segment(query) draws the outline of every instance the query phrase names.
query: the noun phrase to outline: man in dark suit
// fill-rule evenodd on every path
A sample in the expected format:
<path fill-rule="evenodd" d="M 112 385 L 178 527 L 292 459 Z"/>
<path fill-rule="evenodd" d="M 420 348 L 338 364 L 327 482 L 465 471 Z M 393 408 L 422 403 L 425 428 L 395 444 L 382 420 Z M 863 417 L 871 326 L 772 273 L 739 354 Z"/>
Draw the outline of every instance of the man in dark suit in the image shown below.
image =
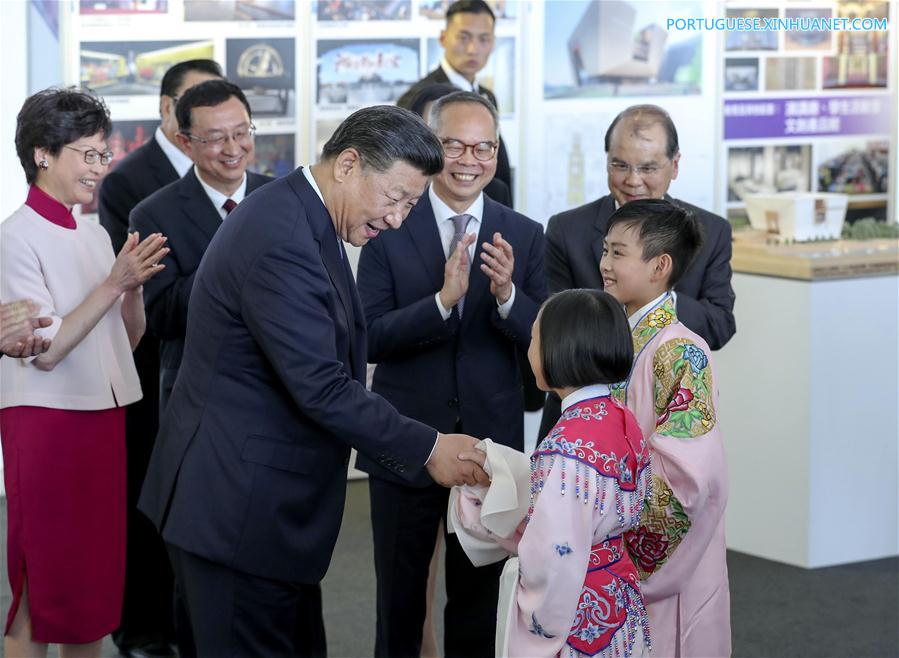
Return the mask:
<path fill-rule="evenodd" d="M 121 626 L 111 635 L 122 655 L 136 658 L 173 656 L 170 646 L 174 639 L 172 624 L 172 575 L 164 547 L 152 525 L 136 509 L 137 500 L 158 427 L 159 381 L 159 342 L 153 335 L 145 335 L 133 354 L 143 393 L 142 399 L 126 408 L 127 475 L 128 489 L 126 577 Z M 163 75 L 159 100 L 160 123 L 153 137 L 117 164 L 100 185 L 98 206 L 99 220 L 110 235 L 114 250 L 118 253 L 127 238 L 130 213 L 137 204 L 156 191 L 177 180 L 191 168 L 192 162 L 177 142 L 176 100 L 191 87 L 201 82 L 222 77 L 221 67 L 213 60 L 187 60 L 173 66 Z"/>
<path fill-rule="evenodd" d="M 722 217 L 673 198 L 667 194 L 671 181 L 677 178 L 680 158 L 676 128 L 667 112 L 656 105 L 637 105 L 626 109 L 614 119 L 605 136 L 609 194 L 583 206 L 553 216 L 548 222 L 546 264 L 547 283 L 551 293 L 573 288 L 603 288 L 599 266 L 608 219 L 618 207 L 635 199 L 648 198 L 665 198 L 692 211 L 701 222 L 705 242 L 697 256 L 676 286 L 678 316 L 681 322 L 704 338 L 712 349 L 720 349 L 736 332 L 733 310 L 735 297 L 731 284 L 731 226 Z M 560 399 L 551 393 L 547 397 L 539 436 L 545 436 L 560 415 Z"/>
<path fill-rule="evenodd" d="M 382 398 L 365 390 L 366 336 L 364 317 L 341 239 L 359 246 L 386 230 L 399 227 L 423 191 L 428 177 L 442 169 L 441 144 L 415 114 L 389 105 L 361 109 L 346 119 L 324 147 L 321 162 L 268 184 L 244 200 L 215 233 L 193 281 L 182 365 L 162 421 L 140 500 L 140 509 L 152 519 L 167 544 L 200 656 L 279 656 L 296 654 L 295 611 L 304 584 L 318 584 L 328 567 L 343 513 L 348 459 L 351 445 L 409 482 L 426 470 L 441 484 L 487 482 L 473 436 L 444 434 L 401 415 Z"/>
<path fill-rule="evenodd" d="M 410 88 L 396 103 L 401 107 L 410 109 L 417 95 L 427 86 L 437 83 L 449 83 L 463 90 L 483 95 L 499 110 L 496 98 L 492 91 L 476 83 L 476 76 L 486 65 L 495 43 L 495 16 L 488 4 L 482 0 L 457 0 L 448 7 L 446 14 L 446 26 L 440 35 L 440 43 L 444 50 L 444 57 L 439 66 Z M 513 187 L 510 163 L 503 141 L 500 137 L 495 177 L 506 184 L 512 193 Z"/>
<path fill-rule="evenodd" d="M 498 129 L 496 110 L 486 98 L 470 92 L 456 92 L 433 102 L 428 121 L 444 145 L 445 165 L 401 229 L 363 247 L 359 260 L 359 287 L 368 327 L 370 361 L 378 364 L 371 389 L 391 402 L 400 412 L 446 432 L 458 431 L 491 438 L 496 442 L 523 450 L 523 405 L 516 351 L 528 350 L 531 326 L 546 295 L 543 266 L 544 240 L 541 225 L 489 199 L 481 192 L 495 172 Z M 377 591 L 377 631 L 374 655 L 380 658 L 409 658 L 420 655 L 429 568 L 439 526 L 447 511 L 448 492 L 424 474 L 410 484 L 361 454 L 356 466 L 369 474 Z M 447 657 L 493 656 L 499 579 L 502 563 L 475 569 L 463 552 L 455 535 L 446 535 L 446 571 L 447 597 L 444 646 Z"/>

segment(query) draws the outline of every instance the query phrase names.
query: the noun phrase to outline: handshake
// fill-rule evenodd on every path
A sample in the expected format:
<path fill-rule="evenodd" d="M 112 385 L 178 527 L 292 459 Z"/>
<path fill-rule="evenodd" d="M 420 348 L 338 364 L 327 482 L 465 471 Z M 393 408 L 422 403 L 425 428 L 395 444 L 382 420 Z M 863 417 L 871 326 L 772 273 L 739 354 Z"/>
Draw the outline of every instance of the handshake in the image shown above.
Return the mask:
<path fill-rule="evenodd" d="M 429 474 L 437 483 L 447 487 L 459 485 L 488 485 L 490 481 L 488 476 L 483 469 L 486 457 L 486 453 L 473 447 L 478 443 L 478 439 L 464 434 L 444 434 L 438 433 L 438 438 L 432 454 L 426 465 Z"/>

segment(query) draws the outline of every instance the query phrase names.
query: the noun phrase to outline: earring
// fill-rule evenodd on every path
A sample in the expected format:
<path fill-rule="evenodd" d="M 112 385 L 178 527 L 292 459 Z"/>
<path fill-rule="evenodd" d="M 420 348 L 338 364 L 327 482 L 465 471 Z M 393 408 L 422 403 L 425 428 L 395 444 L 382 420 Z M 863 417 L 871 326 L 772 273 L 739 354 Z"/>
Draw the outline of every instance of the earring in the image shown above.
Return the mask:
<path fill-rule="evenodd" d="M 42 159 L 38 164 L 38 167 L 46 171 L 49 167 L 48 161 L 46 159 Z"/>

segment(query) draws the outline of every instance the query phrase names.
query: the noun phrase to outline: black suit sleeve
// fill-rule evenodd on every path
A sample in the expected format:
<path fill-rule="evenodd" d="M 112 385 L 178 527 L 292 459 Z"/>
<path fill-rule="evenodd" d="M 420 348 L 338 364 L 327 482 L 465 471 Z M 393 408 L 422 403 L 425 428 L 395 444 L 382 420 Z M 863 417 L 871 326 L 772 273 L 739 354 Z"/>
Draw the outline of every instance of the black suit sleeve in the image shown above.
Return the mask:
<path fill-rule="evenodd" d="M 375 460 L 386 454 L 397 454 L 407 463 L 402 475 L 412 481 L 420 474 L 435 444 L 437 432 L 426 425 L 402 416 L 381 397 L 367 391 L 361 383 L 350 378 L 343 363 L 337 356 L 334 337 L 337 330 L 328 303 L 331 283 L 321 269 L 321 257 L 317 249 L 302 242 L 288 240 L 256 258 L 241 289 L 240 313 L 250 332 L 302 413 L 330 434 Z M 300 331 L 296 322 L 300 317 L 302 321 Z"/>
<path fill-rule="evenodd" d="M 141 199 L 130 178 L 115 170 L 110 172 L 101 184 L 99 191 L 98 208 L 99 222 L 109 233 L 114 251 L 117 255 L 127 239 L 129 224 L 129 214 Z"/>
<path fill-rule="evenodd" d="M 365 310 L 368 333 L 368 361 L 375 363 L 428 350 L 454 336 L 456 332 L 456 323 L 453 318 L 444 321 L 435 301 L 436 290 L 413 303 L 402 307 L 398 306 L 394 290 L 393 277 L 383 241 L 373 240 L 362 248 L 358 265 L 357 286 Z"/>
<path fill-rule="evenodd" d="M 165 267 L 143 284 L 143 292 L 148 330 L 155 336 L 163 340 L 171 340 L 185 337 L 186 332 L 188 304 L 196 272 L 184 273 L 178 262 L 175 247 L 159 262 Z M 164 233 L 152 213 L 142 203 L 132 211 L 130 219 L 131 230 L 138 231 L 142 239 L 153 233 Z"/>
<path fill-rule="evenodd" d="M 540 306 L 547 296 L 544 273 L 544 237 L 542 231 L 536 229 L 527 254 L 515 255 L 515 267 L 525 267 L 525 275 L 521 286 L 516 286 L 515 299 L 508 316 L 504 321 L 500 316 L 498 308 L 494 308 L 491 317 L 494 325 L 520 349 L 526 351 L 530 344 L 532 326 Z"/>
<path fill-rule="evenodd" d="M 569 264 L 569 260 L 563 235 L 564 231 L 559 216 L 550 217 L 547 228 L 546 239 L 546 256 L 545 260 L 546 280 L 546 286 L 550 294 L 577 287 Z"/>
<path fill-rule="evenodd" d="M 677 311 L 679 319 L 690 329 L 702 336 L 713 350 L 721 349 L 735 333 L 736 329 L 733 311 L 735 296 L 731 283 L 732 230 L 730 224 L 722 219 L 714 223 L 721 228 L 716 233 L 711 251 L 712 256 L 703 276 L 701 289 L 697 299 L 679 292 L 677 294 Z"/>

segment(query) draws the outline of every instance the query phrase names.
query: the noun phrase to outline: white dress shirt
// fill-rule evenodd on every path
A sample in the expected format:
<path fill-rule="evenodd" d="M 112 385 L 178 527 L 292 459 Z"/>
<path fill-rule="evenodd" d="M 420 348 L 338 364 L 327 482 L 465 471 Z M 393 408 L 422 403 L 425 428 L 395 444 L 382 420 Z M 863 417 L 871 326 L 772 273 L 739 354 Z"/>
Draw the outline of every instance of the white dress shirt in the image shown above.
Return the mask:
<path fill-rule="evenodd" d="M 449 80 L 451 84 L 465 91 L 470 91 L 474 93 L 479 93 L 479 86 L 476 79 L 474 83 L 473 83 L 455 70 L 444 57 L 441 61 L 440 66 Z"/>
<path fill-rule="evenodd" d="M 246 197 L 247 176 L 245 171 L 240 186 L 229 196 L 227 196 L 204 181 L 198 169 L 194 166 L 194 172 L 198 180 L 209 198 L 223 220 L 227 217 L 228 213 L 223 206 L 227 199 L 231 199 L 238 204 Z"/>
<path fill-rule="evenodd" d="M 450 256 L 449 250 L 455 230 L 452 218 L 458 215 L 467 214 L 473 216 L 466 228 L 466 235 L 478 236 L 482 222 L 484 203 L 483 193 L 479 194 L 475 201 L 467 209 L 460 213 L 455 211 L 442 201 L 430 185 L 428 193 L 443 248 L 444 256 L 448 260 Z M 511 297 L 503 304 L 499 304 L 497 299 L 498 311 L 502 320 L 507 318 L 513 305 L 515 297 L 515 287 L 513 283 Z M 452 309 L 447 310 L 441 303 L 439 292 L 434 296 L 439 311 L 444 320 L 449 319 Z M 469 265 L 473 268 L 477 245 L 477 239 L 468 247 Z M 493 236 L 486 236 L 491 240 Z"/>
<path fill-rule="evenodd" d="M 160 126 L 155 131 L 154 138 L 178 174 L 179 178 L 184 176 L 190 169 L 193 165 L 192 160 L 166 137 Z"/>

